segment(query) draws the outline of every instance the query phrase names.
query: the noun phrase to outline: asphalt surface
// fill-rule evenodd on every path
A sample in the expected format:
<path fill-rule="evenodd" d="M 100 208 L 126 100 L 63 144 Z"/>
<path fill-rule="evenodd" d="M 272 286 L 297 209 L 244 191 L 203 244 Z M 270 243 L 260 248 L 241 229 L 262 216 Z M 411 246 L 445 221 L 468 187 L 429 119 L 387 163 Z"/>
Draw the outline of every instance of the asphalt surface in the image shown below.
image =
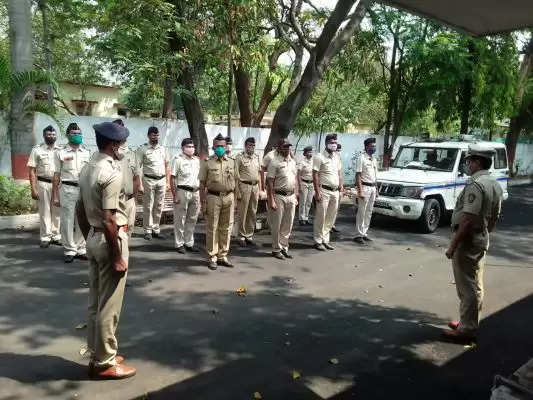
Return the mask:
<path fill-rule="evenodd" d="M 351 242 L 354 230 L 353 207 L 344 204 L 337 224 L 343 233 L 336 240 L 336 251 L 321 253 L 312 248 L 312 227 L 295 226 L 291 262 L 270 258 L 269 235 L 258 235 L 259 248 L 243 250 L 234 245 L 230 255 L 237 268 L 208 271 L 201 254 L 180 255 L 174 251 L 172 238 L 147 242 L 138 235 L 132 239 L 128 285 L 119 328 L 120 353 L 138 369 L 137 376 L 120 382 L 95 382 L 86 377 L 87 359 L 78 353 L 85 342 L 86 329 L 75 329 L 85 321 L 88 291 L 87 262 L 63 263 L 61 248 L 39 249 L 37 232 L 0 231 L 0 399 L 252 399 L 257 391 L 263 399 L 488 399 L 494 374 L 508 375 L 533 356 L 533 326 L 531 322 L 533 269 L 533 186 L 511 187 L 511 196 L 504 206 L 504 218 L 492 237 L 485 275 L 486 292 L 480 341 L 475 348 L 441 342 L 439 331 L 457 312 L 458 304 L 450 263 L 444 256 L 450 230 L 444 226 L 431 236 L 418 233 L 412 224 L 378 218 L 370 230 L 376 241 L 363 248 Z M 196 240 L 201 247 L 204 237 L 201 225 Z M 234 293 L 241 286 L 247 287 L 246 297 Z"/>

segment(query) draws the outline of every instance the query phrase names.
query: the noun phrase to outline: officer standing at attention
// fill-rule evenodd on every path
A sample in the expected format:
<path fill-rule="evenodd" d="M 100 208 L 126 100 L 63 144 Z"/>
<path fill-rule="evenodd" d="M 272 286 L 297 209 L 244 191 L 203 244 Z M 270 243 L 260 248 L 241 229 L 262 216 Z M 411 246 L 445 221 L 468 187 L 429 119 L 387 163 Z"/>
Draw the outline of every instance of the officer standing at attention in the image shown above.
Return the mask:
<path fill-rule="evenodd" d="M 83 169 L 79 177 L 80 197 L 77 207 L 77 213 L 83 234 L 87 241 L 89 268 L 88 346 L 92 359 L 89 364 L 89 377 L 99 379 L 121 379 L 133 376 L 137 372 L 134 368 L 123 363 L 124 357 L 117 355 L 118 347 L 116 333 L 123 301 L 129 259 L 126 206 L 126 200 L 119 162 L 125 155 L 125 143 L 129 132 L 123 127 L 110 121 L 93 126 L 99 151 Z"/>
<path fill-rule="evenodd" d="M 375 199 L 379 197 L 376 185 L 378 167 L 376 158 L 374 156 L 376 149 L 376 138 L 367 138 L 364 142 L 365 151 L 357 158 L 355 168 L 356 175 L 357 201 L 358 208 L 356 218 L 356 236 L 353 241 L 363 245 L 368 241 L 373 241 L 367 234 L 370 224 Z"/>
<path fill-rule="evenodd" d="M 313 178 L 312 174 L 313 168 L 313 150 L 311 146 L 308 146 L 303 149 L 303 159 L 298 164 L 299 197 L 299 225 L 312 225 L 309 221 L 309 211 L 311 207 L 314 194 Z"/>
<path fill-rule="evenodd" d="M 220 134 L 213 139 L 213 149 L 215 154 L 201 163 L 199 176 L 202 211 L 206 216 L 206 248 L 209 269 L 216 270 L 217 264 L 232 268 L 233 264 L 227 258 L 229 248 L 234 215 L 234 203 L 236 183 L 239 179 L 234 160 L 226 156 L 226 139 Z"/>
<path fill-rule="evenodd" d="M 256 215 L 259 196 L 259 192 L 264 190 L 261 179 L 261 164 L 258 156 L 255 152 L 255 140 L 252 136 L 245 140 L 245 147 L 244 151 L 236 156 L 236 166 L 240 178 L 238 196 L 240 196 L 237 207 L 238 215 L 238 226 L 239 244 L 243 247 L 249 245 L 254 246 L 253 237 L 256 221 Z"/>
<path fill-rule="evenodd" d="M 314 224 L 314 246 L 318 251 L 334 250 L 334 247 L 329 243 L 330 239 L 330 231 L 335 221 L 338 207 L 339 197 L 343 190 L 342 174 L 340 160 L 337 150 L 337 134 L 328 134 L 325 139 L 325 150 L 321 153 L 315 155 L 313 159 L 313 178 L 315 193 L 316 206 Z"/>
<path fill-rule="evenodd" d="M 195 147 L 192 138 L 184 138 L 181 143 L 182 153 L 175 156 L 172 161 L 171 166 L 171 188 L 173 196 L 174 208 L 174 227 L 175 247 L 178 253 L 185 254 L 185 251 L 196 252 L 200 251 L 194 245 L 194 232 L 200 208 L 199 183 L 200 160 L 195 154 Z"/>
<path fill-rule="evenodd" d="M 64 262 L 71 263 L 74 258 L 86 259 L 86 244 L 79 227 L 75 209 L 79 194 L 78 178 L 82 167 L 88 163 L 91 155 L 89 150 L 82 145 L 83 137 L 80 129 L 76 123 L 70 123 L 66 131 L 68 142 L 65 146 L 57 150 L 54 157 L 54 173 L 52 193 L 53 205 L 60 208 L 60 220 L 61 236 L 64 249 Z"/>
<path fill-rule="evenodd" d="M 285 258 L 292 259 L 293 257 L 288 253 L 289 245 L 289 238 L 291 233 L 295 210 L 298 201 L 297 197 L 298 193 L 297 168 L 295 160 L 290 153 L 291 143 L 286 139 L 281 139 L 278 145 L 278 149 L 276 155 L 268 165 L 267 176 L 268 188 L 267 192 L 268 198 L 268 204 L 271 211 L 270 221 L 271 225 L 272 243 L 272 255 L 276 258 L 282 260 Z"/>
<path fill-rule="evenodd" d="M 228 157 L 234 159 L 236 159 L 235 158 L 232 153 L 232 149 L 233 143 L 232 139 L 230 136 L 226 136 L 225 138 L 226 146 L 226 157 Z"/>
<path fill-rule="evenodd" d="M 341 168 L 341 172 L 342 170 L 342 162 L 341 151 L 342 147 L 340 143 L 337 143 L 337 153 L 339 156 L 339 160 Z M 335 233 L 339 233 L 340 232 L 336 227 L 336 219 L 335 219 L 334 223 L 331 229 L 331 231 Z M 338 217 L 338 213 L 340 206 L 342 198 L 342 192 L 338 200 L 337 213 L 336 217 L 337 218 Z"/>
<path fill-rule="evenodd" d="M 138 192 L 139 184 L 140 180 L 138 179 L 135 155 L 125 143 L 121 149 L 125 154 L 124 158 L 119 161 L 120 166 L 123 176 L 123 182 L 126 199 L 126 212 L 128 219 L 128 235 L 131 239 L 135 224 L 136 212 L 136 195 Z M 112 122 L 124 127 L 124 123 L 120 118 Z M 129 131 L 125 128 L 127 131 L 129 136 Z"/>
<path fill-rule="evenodd" d="M 56 207 L 52 205 L 52 182 L 54 171 L 54 156 L 59 147 L 55 144 L 57 137 L 55 129 L 50 125 L 43 129 L 44 143 L 36 146 L 32 149 L 27 165 L 29 168 L 29 177 L 31 188 L 31 195 L 34 200 L 38 200 L 38 206 L 40 222 L 40 248 L 48 248 L 50 244 L 55 244 L 60 245 L 59 218 L 60 210 Z"/>
<path fill-rule="evenodd" d="M 148 137 L 149 141 L 141 146 L 137 149 L 136 156 L 138 175 L 143 174 L 142 183 L 139 190 L 144 193 L 143 200 L 143 218 L 144 240 L 151 240 L 152 236 L 163 240 L 167 237 L 160 232 L 160 221 L 164 205 L 165 194 L 170 188 L 170 179 L 169 162 L 164 147 L 159 144 L 159 132 L 157 127 L 153 126 L 148 129 Z"/>
<path fill-rule="evenodd" d="M 451 259 L 460 305 L 460 322 L 453 321 L 449 323 L 451 330 L 446 330 L 442 333 L 446 338 L 459 342 L 470 342 L 476 340 L 478 332 L 480 315 L 483 299 L 483 275 L 486 253 L 489 246 L 489 234 L 493 229 L 500 215 L 502 195 L 501 185 L 489 173 L 495 151 L 491 149 L 478 144 L 471 144 L 465 159 L 466 164 L 465 171 L 470 177 L 458 198 L 452 217 L 452 236 L 450 245 L 446 252 L 446 258 Z"/>

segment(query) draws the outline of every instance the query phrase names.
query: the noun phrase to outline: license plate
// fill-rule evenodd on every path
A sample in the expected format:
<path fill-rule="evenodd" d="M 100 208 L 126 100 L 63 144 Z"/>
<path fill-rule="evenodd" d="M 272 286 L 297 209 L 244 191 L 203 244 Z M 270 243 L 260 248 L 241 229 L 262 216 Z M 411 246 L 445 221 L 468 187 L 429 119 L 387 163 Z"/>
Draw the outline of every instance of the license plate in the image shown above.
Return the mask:
<path fill-rule="evenodd" d="M 381 201 L 377 200 L 379 201 L 375 201 L 374 206 L 375 207 L 379 208 L 392 209 L 392 208 L 387 202 Z"/>

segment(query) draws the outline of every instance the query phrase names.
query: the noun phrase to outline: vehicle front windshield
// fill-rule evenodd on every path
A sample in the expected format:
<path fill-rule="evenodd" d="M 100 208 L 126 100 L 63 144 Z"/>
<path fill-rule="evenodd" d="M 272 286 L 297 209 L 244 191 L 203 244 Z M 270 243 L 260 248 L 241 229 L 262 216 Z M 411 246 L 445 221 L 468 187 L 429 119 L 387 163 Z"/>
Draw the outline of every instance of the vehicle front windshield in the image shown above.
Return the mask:
<path fill-rule="evenodd" d="M 394 161 L 393 167 L 400 168 L 417 169 L 424 170 L 445 171 L 449 172 L 453 170 L 459 149 L 454 149 L 422 147 L 406 147 L 401 147 Z"/>

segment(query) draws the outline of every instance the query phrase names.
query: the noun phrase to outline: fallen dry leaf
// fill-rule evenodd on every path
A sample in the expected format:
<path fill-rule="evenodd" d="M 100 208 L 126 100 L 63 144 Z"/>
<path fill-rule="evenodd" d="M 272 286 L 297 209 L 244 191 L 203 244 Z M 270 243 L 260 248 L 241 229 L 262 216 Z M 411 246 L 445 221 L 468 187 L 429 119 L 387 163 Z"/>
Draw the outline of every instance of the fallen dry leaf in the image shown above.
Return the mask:
<path fill-rule="evenodd" d="M 84 356 L 88 351 L 88 348 L 86 346 L 82 346 L 79 351 L 80 356 Z"/>
<path fill-rule="evenodd" d="M 212 309 L 211 312 L 212 314 L 217 315 L 219 312 L 220 311 L 216 309 Z"/>
<path fill-rule="evenodd" d="M 290 341 L 286 341 L 285 344 L 286 346 L 290 346 L 291 344 L 291 342 Z"/>
<path fill-rule="evenodd" d="M 384 286 L 380 284 L 379 283 L 378 288 L 383 288 Z"/>
<path fill-rule="evenodd" d="M 330 364 L 337 365 L 339 362 L 340 361 L 336 358 L 331 358 L 329 361 Z"/>
<path fill-rule="evenodd" d="M 405 249 L 408 251 L 410 251 L 412 249 L 408 247 L 408 248 Z"/>
<path fill-rule="evenodd" d="M 476 347 L 476 343 L 471 343 L 473 344 L 465 345 L 464 344 L 464 348 L 467 349 L 471 349 Z"/>
<path fill-rule="evenodd" d="M 151 313 L 152 313 L 156 310 L 153 308 L 148 311 Z"/>
<path fill-rule="evenodd" d="M 236 291 L 236 293 L 237 295 L 242 297 L 247 295 L 247 289 L 246 287 L 241 285 Z"/>
<path fill-rule="evenodd" d="M 83 329 L 87 327 L 87 324 L 85 323 L 81 323 L 77 325 L 76 325 L 75 329 L 79 330 Z"/>
<path fill-rule="evenodd" d="M 300 372 L 299 372 L 295 370 L 293 370 L 292 373 L 292 377 L 295 381 L 296 380 L 301 378 L 301 376 Z"/>
<path fill-rule="evenodd" d="M 409 277 L 413 277 L 414 275 L 411 273 L 409 273 Z"/>
<path fill-rule="evenodd" d="M 260 392 L 254 392 L 253 398 L 257 400 L 261 400 L 262 398 L 262 396 Z"/>

